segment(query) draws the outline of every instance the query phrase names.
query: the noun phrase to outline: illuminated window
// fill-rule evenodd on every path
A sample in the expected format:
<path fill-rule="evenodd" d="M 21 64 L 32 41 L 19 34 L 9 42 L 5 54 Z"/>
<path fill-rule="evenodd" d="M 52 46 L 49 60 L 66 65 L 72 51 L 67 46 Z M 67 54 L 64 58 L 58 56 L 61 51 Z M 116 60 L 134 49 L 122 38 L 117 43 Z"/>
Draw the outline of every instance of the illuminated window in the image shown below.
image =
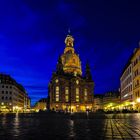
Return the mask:
<path fill-rule="evenodd" d="M 77 86 L 79 83 L 79 81 L 77 79 L 76 82 Z"/>
<path fill-rule="evenodd" d="M 55 82 L 58 83 L 58 79 L 56 79 Z"/>
<path fill-rule="evenodd" d="M 65 87 L 65 101 L 68 102 L 69 100 L 69 91 L 68 87 Z"/>
<path fill-rule="evenodd" d="M 60 87 L 56 86 L 56 91 L 55 96 L 56 94 L 55 98 L 58 103 L 59 99 L 59 88 Z"/>
<path fill-rule="evenodd" d="M 74 76 L 77 76 L 77 72 L 75 70 L 74 72 Z"/>
<path fill-rule="evenodd" d="M 79 102 L 79 88 L 76 88 L 76 102 Z"/>
<path fill-rule="evenodd" d="M 84 100 L 87 101 L 87 89 L 84 89 Z"/>

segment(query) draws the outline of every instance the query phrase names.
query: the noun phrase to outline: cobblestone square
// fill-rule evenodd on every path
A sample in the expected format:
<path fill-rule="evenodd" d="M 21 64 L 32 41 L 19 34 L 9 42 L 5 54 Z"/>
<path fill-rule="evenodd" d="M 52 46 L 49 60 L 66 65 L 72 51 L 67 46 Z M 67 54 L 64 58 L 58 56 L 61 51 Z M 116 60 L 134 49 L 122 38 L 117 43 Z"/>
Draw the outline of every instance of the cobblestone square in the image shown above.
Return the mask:
<path fill-rule="evenodd" d="M 105 140 L 118 139 L 127 139 L 125 140 L 132 139 L 140 139 L 140 115 L 139 113 L 131 114 L 93 114 L 95 113 L 84 114 L 78 113 L 80 114 L 71 114 L 73 115 L 65 114 L 60 114 L 56 113 L 52 114 L 45 113 L 39 114 L 1 114 L 0 117 L 0 140 L 19 140 L 17 139 L 24 140 L 29 140 L 40 139 L 38 140 L 44 139 L 48 140 L 53 139 L 60 139 L 79 140 L 83 139 L 87 140 L 91 140 L 96 139 L 94 140 L 102 139 L 100 140 L 107 139 Z"/>

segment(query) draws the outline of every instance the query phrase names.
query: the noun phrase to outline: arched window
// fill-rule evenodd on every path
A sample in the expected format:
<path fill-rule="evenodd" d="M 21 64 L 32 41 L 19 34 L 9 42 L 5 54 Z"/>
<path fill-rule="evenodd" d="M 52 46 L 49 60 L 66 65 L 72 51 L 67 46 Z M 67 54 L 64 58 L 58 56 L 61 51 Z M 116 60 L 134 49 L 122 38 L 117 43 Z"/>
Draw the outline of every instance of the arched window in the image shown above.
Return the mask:
<path fill-rule="evenodd" d="M 69 91 L 68 87 L 65 87 L 65 101 L 68 102 L 69 100 Z"/>
<path fill-rule="evenodd" d="M 76 80 L 76 84 L 78 85 L 79 84 L 79 80 Z"/>
<path fill-rule="evenodd" d="M 79 88 L 76 88 L 76 102 L 79 102 Z"/>
<path fill-rule="evenodd" d="M 57 103 L 59 100 L 59 86 L 56 86 L 55 93 L 56 96 L 55 97 Z"/>
<path fill-rule="evenodd" d="M 58 83 L 58 79 L 56 79 L 55 82 Z"/>
<path fill-rule="evenodd" d="M 87 101 L 87 89 L 85 87 L 84 92 L 84 100 Z"/>

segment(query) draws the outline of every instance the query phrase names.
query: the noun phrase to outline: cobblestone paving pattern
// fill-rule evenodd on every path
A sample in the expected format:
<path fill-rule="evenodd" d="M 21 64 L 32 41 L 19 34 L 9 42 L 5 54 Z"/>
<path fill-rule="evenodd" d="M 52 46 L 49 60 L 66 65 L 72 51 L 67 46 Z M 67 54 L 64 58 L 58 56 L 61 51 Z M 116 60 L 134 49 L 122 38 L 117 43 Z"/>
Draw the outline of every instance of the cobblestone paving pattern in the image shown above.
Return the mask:
<path fill-rule="evenodd" d="M 50 113 L 43 113 L 39 114 L 1 114 L 0 117 L 0 140 L 64 140 L 116 140 L 120 139 L 125 140 L 132 140 L 130 139 L 140 140 L 140 113 L 130 114 L 96 114 L 92 113 L 86 114 L 74 114 L 70 115 L 66 114 Z"/>

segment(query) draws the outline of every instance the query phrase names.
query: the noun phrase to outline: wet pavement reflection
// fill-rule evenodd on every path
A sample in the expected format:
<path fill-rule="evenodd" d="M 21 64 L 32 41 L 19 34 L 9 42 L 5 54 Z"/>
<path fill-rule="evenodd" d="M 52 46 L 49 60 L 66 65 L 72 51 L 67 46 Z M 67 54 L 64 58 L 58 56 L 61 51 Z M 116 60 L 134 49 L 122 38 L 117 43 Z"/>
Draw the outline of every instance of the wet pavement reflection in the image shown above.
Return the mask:
<path fill-rule="evenodd" d="M 98 114 L 90 113 L 86 114 L 79 113 L 81 114 L 75 114 L 69 115 L 69 114 L 47 113 L 38 113 L 34 114 L 0 114 L 0 140 L 42 140 L 58 139 L 79 140 L 93 140 L 93 139 L 97 140 L 108 139 L 106 140 L 115 139 L 140 139 L 140 113 L 130 114 Z"/>

